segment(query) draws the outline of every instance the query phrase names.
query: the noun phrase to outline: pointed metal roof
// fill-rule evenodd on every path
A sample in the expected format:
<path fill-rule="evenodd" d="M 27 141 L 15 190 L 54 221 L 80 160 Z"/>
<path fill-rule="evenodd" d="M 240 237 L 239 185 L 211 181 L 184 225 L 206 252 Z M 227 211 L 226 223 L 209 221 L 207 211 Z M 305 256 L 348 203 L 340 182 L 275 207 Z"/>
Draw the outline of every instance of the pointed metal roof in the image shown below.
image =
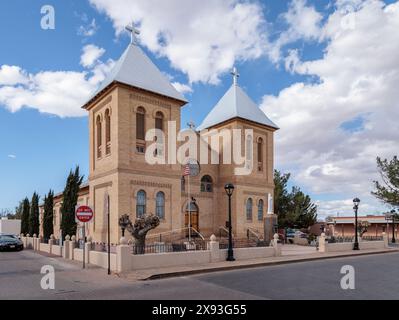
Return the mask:
<path fill-rule="evenodd" d="M 181 101 L 187 104 L 187 101 L 180 92 L 177 91 L 169 81 L 142 50 L 141 48 L 133 43 L 131 43 L 122 55 L 110 73 L 91 97 L 89 101 L 93 99 L 98 94 L 105 89 L 112 83 L 117 82 L 129 85 Z"/>
<path fill-rule="evenodd" d="M 235 81 L 231 87 L 207 116 L 197 130 L 203 130 L 232 119 L 239 118 L 251 121 L 263 125 L 277 129 L 280 128 L 270 120 L 266 115 L 248 96 L 237 84 L 236 77 L 235 75 Z"/>

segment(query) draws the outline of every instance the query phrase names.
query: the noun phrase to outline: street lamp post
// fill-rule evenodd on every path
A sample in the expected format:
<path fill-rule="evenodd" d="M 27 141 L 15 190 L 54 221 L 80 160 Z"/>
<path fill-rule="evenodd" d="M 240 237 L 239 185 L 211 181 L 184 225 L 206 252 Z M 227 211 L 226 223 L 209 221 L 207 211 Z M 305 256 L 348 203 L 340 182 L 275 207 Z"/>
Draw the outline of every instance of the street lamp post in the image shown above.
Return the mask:
<path fill-rule="evenodd" d="M 225 185 L 225 190 L 227 195 L 229 199 L 229 209 L 228 207 L 229 215 L 229 227 L 228 225 L 229 236 L 228 255 L 226 260 L 229 261 L 235 261 L 233 250 L 232 235 L 232 228 L 231 209 L 231 199 L 234 189 L 234 185 L 230 183 L 229 183 Z"/>
<path fill-rule="evenodd" d="M 394 243 L 396 243 L 395 234 L 395 229 L 396 215 L 396 211 L 394 210 L 390 211 L 392 212 L 386 214 L 386 218 L 387 222 L 391 220 L 392 222 L 392 238 L 391 242 Z"/>
<path fill-rule="evenodd" d="M 355 240 L 353 248 L 353 250 L 359 250 L 358 233 L 358 210 L 360 202 L 360 199 L 356 198 L 353 201 L 354 205 L 355 217 Z"/>

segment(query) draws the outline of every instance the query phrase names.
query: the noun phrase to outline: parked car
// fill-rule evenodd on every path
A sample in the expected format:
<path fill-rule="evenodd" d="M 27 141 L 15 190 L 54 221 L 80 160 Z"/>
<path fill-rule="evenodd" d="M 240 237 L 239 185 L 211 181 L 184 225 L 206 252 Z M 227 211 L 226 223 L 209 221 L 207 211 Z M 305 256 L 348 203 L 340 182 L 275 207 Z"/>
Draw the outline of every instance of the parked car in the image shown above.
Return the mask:
<path fill-rule="evenodd" d="M 23 244 L 22 242 L 17 236 L 13 235 L 1 234 L 0 237 L 0 251 L 19 251 L 23 250 Z"/>

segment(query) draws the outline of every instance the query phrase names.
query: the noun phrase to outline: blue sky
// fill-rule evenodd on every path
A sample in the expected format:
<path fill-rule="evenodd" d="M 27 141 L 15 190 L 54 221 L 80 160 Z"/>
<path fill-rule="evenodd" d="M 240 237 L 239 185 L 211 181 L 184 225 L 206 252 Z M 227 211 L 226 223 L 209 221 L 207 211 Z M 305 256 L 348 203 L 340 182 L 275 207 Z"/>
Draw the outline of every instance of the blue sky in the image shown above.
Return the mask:
<path fill-rule="evenodd" d="M 112 60 L 117 60 L 130 41 L 126 32 L 119 32 L 125 20 L 137 20 L 142 28 L 141 46 L 160 69 L 171 77 L 172 81 L 189 87 L 191 92 L 184 92 L 190 102 L 182 111 L 182 126 L 192 119 L 198 125 L 231 85 L 230 66 L 220 62 L 230 55 L 234 56 L 230 64 L 238 67 L 241 76 L 239 82 L 253 100 L 283 129 L 276 138 L 276 168 L 293 173 L 293 183 L 301 187 L 319 202 L 324 214 L 349 210 L 348 200 L 359 194 L 368 197 L 368 211 L 373 213 L 383 209 L 369 195 L 372 187 L 370 175 L 377 155 L 392 155 L 389 151 L 376 147 L 375 154 L 359 149 L 356 157 L 347 151 L 354 150 L 352 144 L 331 143 L 334 133 L 337 140 L 352 141 L 374 136 L 368 130 L 367 123 L 375 128 L 381 124 L 377 116 L 369 110 L 376 105 L 346 112 L 353 105 L 349 99 L 347 106 L 336 105 L 341 98 L 339 90 L 331 89 L 319 105 L 309 106 L 303 102 L 306 98 L 313 102 L 320 98 L 316 89 L 321 82 L 339 82 L 341 73 L 326 72 L 315 64 L 331 66 L 330 56 L 340 51 L 338 37 L 353 37 L 353 42 L 367 30 L 367 22 L 344 35 L 331 33 L 334 28 L 331 16 L 355 14 L 357 18 L 372 13 L 378 19 L 384 12 L 384 6 L 396 1 L 380 2 L 381 6 L 375 6 L 366 1 L 347 1 L 345 8 L 341 1 L 248 1 L 224 0 L 216 4 L 214 0 L 205 1 L 197 17 L 194 9 L 187 11 L 188 18 L 201 20 L 201 14 L 207 17 L 207 8 L 227 15 L 226 19 L 239 12 L 242 19 L 237 30 L 249 31 L 236 41 L 220 45 L 219 56 L 201 57 L 201 53 L 196 53 L 201 61 L 198 68 L 186 65 L 176 57 L 189 55 L 190 40 L 196 45 L 196 40 L 203 42 L 204 49 L 216 47 L 225 37 L 216 38 L 217 33 L 226 32 L 226 38 L 230 37 L 229 26 L 222 30 L 213 29 L 205 36 L 200 28 L 188 29 L 185 36 L 173 15 L 177 12 L 178 0 L 171 0 L 163 21 L 156 18 L 158 14 L 156 6 L 149 10 L 149 5 L 143 1 L 128 1 L 129 5 L 124 6 L 123 1 L 85 0 L 58 1 L 16 0 L 0 2 L 0 38 L 2 42 L 0 53 L 0 66 L 16 66 L 42 91 L 52 90 L 51 84 L 44 85 L 33 77 L 44 72 L 84 74 L 87 80 L 97 66 L 102 67 Z M 0 208 L 13 208 L 24 197 L 36 191 L 42 196 L 51 188 L 57 192 L 62 191 L 68 171 L 77 164 L 87 178 L 88 171 L 88 127 L 86 116 L 75 116 L 79 107 L 68 101 L 61 114 L 40 98 L 30 104 L 28 100 L 21 104 L 11 102 L 2 89 L 2 74 L 0 71 L 0 133 L 3 138 L 0 144 L 0 162 L 2 182 L 0 186 Z M 336 115 L 343 115 L 326 124 L 320 124 L 325 135 L 317 135 L 317 128 L 293 123 L 288 117 L 297 113 L 306 114 L 319 110 L 323 112 L 325 106 L 337 109 Z M 40 23 L 42 16 L 40 12 L 43 5 L 52 5 L 55 10 L 55 30 L 42 30 Z M 89 68 L 81 63 L 82 49 L 89 44 L 105 50 Z M 366 172 L 361 171 L 361 187 L 348 176 L 345 170 L 354 166 L 352 162 L 363 163 L 366 152 L 368 159 Z M 165 46 L 152 41 L 150 31 L 156 33 L 159 29 L 173 40 Z M 315 141 L 294 142 L 298 128 L 307 138 L 314 135 Z M 373 79 L 379 78 L 369 70 L 370 64 L 364 64 L 358 69 Z M 69 100 L 68 91 L 74 88 L 66 86 L 57 103 Z M 393 137 L 371 142 L 378 146 L 395 141 Z M 7 85 L 16 91 L 22 84 L 7 84 L 3 80 L 3 90 Z M 313 159 L 303 155 L 305 149 L 315 153 Z M 177 41 L 185 41 L 188 47 L 180 48 Z M 30 85 L 25 85 L 24 94 L 30 94 Z M 358 76 L 351 78 L 352 84 L 359 83 Z M 85 101 L 83 95 L 70 101 Z M 213 20 L 202 28 L 212 28 Z M 385 101 L 381 101 L 381 109 L 386 107 Z M 325 150 L 325 146 L 331 144 L 331 150 Z M 302 89 L 296 89 L 298 84 L 303 84 Z M 286 104 L 292 96 L 292 104 Z M 70 105 L 75 111 L 69 113 Z M 312 124 L 320 120 L 315 117 Z"/>

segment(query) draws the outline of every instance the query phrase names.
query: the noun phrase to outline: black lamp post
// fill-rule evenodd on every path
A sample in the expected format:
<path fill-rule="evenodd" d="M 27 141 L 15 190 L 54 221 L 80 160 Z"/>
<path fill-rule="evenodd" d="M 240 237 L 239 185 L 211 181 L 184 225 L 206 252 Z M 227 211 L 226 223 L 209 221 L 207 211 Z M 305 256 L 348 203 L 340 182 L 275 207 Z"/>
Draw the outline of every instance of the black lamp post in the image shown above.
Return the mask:
<path fill-rule="evenodd" d="M 395 228 L 396 216 L 396 212 L 397 211 L 393 210 L 391 212 L 386 215 L 386 220 L 389 221 L 391 220 L 392 222 L 392 238 L 391 242 L 394 243 L 396 243 L 395 234 Z"/>
<path fill-rule="evenodd" d="M 119 226 L 121 227 L 122 231 L 122 237 L 126 236 L 125 235 L 125 230 L 129 224 L 130 222 L 129 215 L 125 215 L 127 214 L 123 215 L 119 218 Z"/>
<path fill-rule="evenodd" d="M 227 195 L 229 199 L 229 223 L 228 227 L 229 235 L 229 241 L 227 261 L 235 261 L 233 250 L 232 235 L 232 228 L 231 209 L 231 198 L 234 191 L 234 185 L 230 183 L 229 183 L 225 185 L 225 190 Z"/>
<path fill-rule="evenodd" d="M 354 205 L 355 217 L 355 240 L 353 248 L 353 250 L 359 250 L 358 233 L 358 210 L 360 202 L 360 199 L 356 198 L 353 201 Z"/>

